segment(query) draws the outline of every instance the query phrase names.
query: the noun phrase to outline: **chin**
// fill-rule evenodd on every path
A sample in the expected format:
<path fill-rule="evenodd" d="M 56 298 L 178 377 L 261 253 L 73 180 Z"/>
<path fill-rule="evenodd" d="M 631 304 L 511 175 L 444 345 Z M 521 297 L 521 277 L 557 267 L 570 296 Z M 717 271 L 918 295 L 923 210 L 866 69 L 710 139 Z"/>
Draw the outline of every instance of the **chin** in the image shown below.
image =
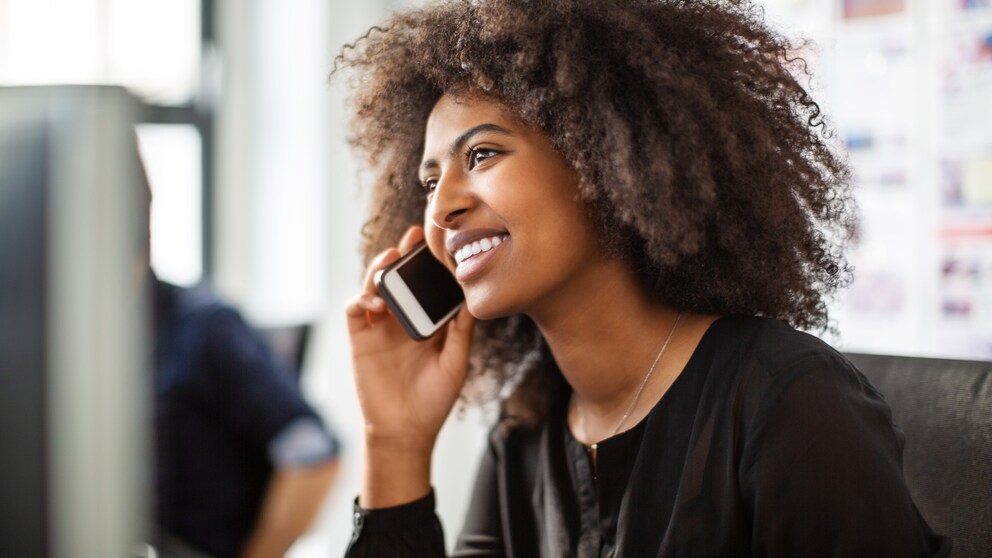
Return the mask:
<path fill-rule="evenodd" d="M 470 314 L 479 320 L 490 320 L 499 318 L 505 315 L 491 308 L 491 306 L 486 304 L 478 304 L 467 300 L 466 305 Z"/>
<path fill-rule="evenodd" d="M 466 292 L 466 305 L 469 311 L 476 319 L 483 320 L 490 320 L 505 317 L 519 313 L 512 304 L 508 304 L 507 301 L 501 301 L 490 293 L 480 293 Z"/>

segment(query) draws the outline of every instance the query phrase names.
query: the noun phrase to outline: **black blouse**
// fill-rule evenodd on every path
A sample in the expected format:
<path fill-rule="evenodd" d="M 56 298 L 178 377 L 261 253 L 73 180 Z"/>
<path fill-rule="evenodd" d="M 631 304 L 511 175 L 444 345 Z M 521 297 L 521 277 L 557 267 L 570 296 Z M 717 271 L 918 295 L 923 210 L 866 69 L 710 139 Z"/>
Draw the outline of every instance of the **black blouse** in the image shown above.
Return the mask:
<path fill-rule="evenodd" d="M 772 319 L 725 316 L 710 326 L 679 378 L 643 421 L 633 428 L 598 444 L 595 476 L 586 449 L 571 436 L 566 422 L 567 398 L 562 399 L 539 428 L 494 428 L 477 476 L 469 510 L 453 556 L 470 557 L 732 557 L 763 556 L 800 557 L 947 557 L 951 542 L 933 533 L 916 509 L 903 479 L 901 460 L 903 440 L 882 397 L 843 356 L 818 339 Z M 408 504 L 378 511 L 356 508 L 354 533 L 347 557 L 444 557 L 443 534 L 430 496 Z"/>

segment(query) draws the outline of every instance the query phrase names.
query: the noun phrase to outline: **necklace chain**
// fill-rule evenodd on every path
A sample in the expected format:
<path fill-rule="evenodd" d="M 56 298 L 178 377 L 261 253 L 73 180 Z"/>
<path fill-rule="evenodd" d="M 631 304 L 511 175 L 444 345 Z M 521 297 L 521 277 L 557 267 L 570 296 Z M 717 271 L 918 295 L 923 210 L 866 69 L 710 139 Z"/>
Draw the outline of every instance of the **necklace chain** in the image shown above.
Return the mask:
<path fill-rule="evenodd" d="M 614 429 L 610 437 L 612 437 L 616 435 L 629 417 L 639 400 L 647 383 L 651 377 L 671 341 L 681 319 L 684 313 L 680 312 L 649 369 L 640 384 L 626 410 Z M 584 414 L 579 410 L 579 419 L 583 433 L 585 436 Z M 597 444 L 593 443 L 591 446 L 594 452 Z"/>

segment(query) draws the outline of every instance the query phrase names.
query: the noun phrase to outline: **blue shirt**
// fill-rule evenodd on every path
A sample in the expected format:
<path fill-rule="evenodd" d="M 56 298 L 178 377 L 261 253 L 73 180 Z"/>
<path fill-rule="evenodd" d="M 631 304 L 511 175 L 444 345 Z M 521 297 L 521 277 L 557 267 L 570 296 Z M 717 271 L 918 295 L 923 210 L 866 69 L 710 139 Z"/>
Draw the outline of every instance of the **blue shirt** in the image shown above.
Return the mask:
<path fill-rule="evenodd" d="M 220 557 L 237 556 L 254 526 L 274 465 L 314 463 L 336 457 L 338 444 L 303 397 L 288 364 L 278 358 L 261 336 L 246 324 L 240 315 L 205 289 L 184 289 L 156 281 L 156 348 L 154 381 L 156 453 L 156 518 L 160 529 L 206 552 Z M 279 455 L 296 463 L 272 462 Z"/>

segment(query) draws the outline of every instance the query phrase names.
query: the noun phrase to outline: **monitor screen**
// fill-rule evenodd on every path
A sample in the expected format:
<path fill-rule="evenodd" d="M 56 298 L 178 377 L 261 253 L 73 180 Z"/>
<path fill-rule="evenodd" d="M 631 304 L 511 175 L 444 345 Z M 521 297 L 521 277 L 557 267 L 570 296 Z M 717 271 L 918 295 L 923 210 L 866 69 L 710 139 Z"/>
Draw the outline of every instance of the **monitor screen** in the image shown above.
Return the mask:
<path fill-rule="evenodd" d="M 148 367 L 147 307 L 141 267 L 147 256 L 147 192 L 141 188 L 133 125 L 138 105 L 120 88 L 95 86 L 0 88 L 0 455 L 0 556 L 128 556 L 141 542 L 148 519 L 146 503 L 147 425 L 145 387 Z"/>

